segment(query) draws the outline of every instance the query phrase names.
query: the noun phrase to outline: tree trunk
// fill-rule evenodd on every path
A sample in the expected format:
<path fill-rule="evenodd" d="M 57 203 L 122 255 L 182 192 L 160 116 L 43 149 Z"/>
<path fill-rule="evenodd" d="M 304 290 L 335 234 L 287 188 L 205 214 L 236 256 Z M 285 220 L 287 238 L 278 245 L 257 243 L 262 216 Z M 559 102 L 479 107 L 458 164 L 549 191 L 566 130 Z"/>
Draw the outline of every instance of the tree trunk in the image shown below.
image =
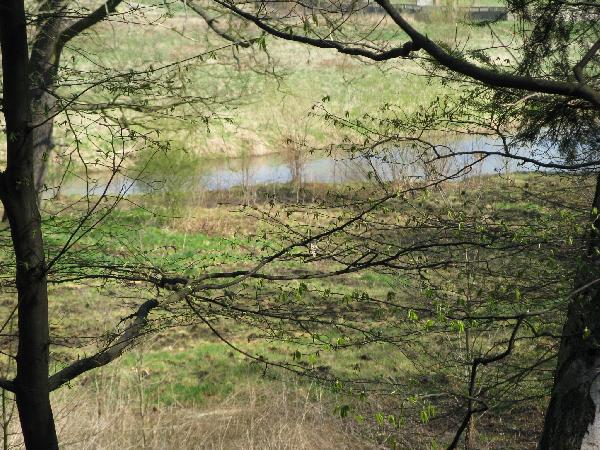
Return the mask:
<path fill-rule="evenodd" d="M 48 161 L 50 157 L 52 149 L 54 148 L 53 131 L 54 119 L 49 117 L 48 113 L 34 109 L 33 120 L 33 124 L 41 124 L 32 130 L 33 174 L 34 186 L 38 196 L 38 204 L 41 206 L 42 196 L 47 188 L 46 183 L 46 178 L 48 167 Z M 55 107 L 55 101 L 47 93 L 40 98 L 39 102 L 46 107 L 51 108 L 50 111 L 53 111 Z"/>
<path fill-rule="evenodd" d="M 572 300 L 568 309 L 567 318 L 563 331 L 551 399 L 546 414 L 545 422 L 539 450 L 559 450 L 596 449 L 600 448 L 600 281 L 600 259 L 598 251 L 600 247 L 600 219 L 597 214 L 600 209 L 600 174 L 598 174 L 595 197 L 593 204 L 593 225 L 591 233 L 588 253 L 579 270 L 575 289 L 580 291 Z"/>
<path fill-rule="evenodd" d="M 47 2 L 44 6 L 50 16 L 39 27 L 32 46 L 31 59 L 29 63 L 32 117 L 32 123 L 36 125 L 32 130 L 34 187 L 38 193 L 38 202 L 42 201 L 41 196 L 44 190 L 49 156 L 54 146 L 53 135 L 54 116 L 57 112 L 57 101 L 54 93 L 61 50 L 59 43 L 59 34 L 62 27 L 63 19 L 56 13 L 64 7 L 64 0 L 55 0 Z"/>
<path fill-rule="evenodd" d="M 41 230 L 41 223 L 33 174 L 33 136 L 31 125 L 32 120 L 29 81 L 29 68 L 26 23 L 23 0 L 5 0 L 0 15 L 0 26 L 3 74 L 3 111 L 6 121 L 7 151 L 7 168 L 0 176 L 0 196 L 9 221 L 16 262 L 16 283 L 18 295 L 18 329 L 19 339 L 17 357 L 17 374 L 15 380 L 15 394 L 25 445 L 28 450 L 49 450 L 58 449 L 57 439 L 49 397 L 48 375 L 49 343 L 47 286 L 46 281 L 44 247 Z"/>
<path fill-rule="evenodd" d="M 63 2 L 59 1 L 49 2 L 44 5 L 48 13 L 53 13 L 40 25 L 33 44 L 29 64 L 30 95 L 32 116 L 31 123 L 37 126 L 30 130 L 32 135 L 33 169 L 34 185 L 37 193 L 38 205 L 41 205 L 42 197 L 44 191 L 48 166 L 48 162 L 51 152 L 54 147 L 53 131 L 57 102 L 53 94 L 57 73 L 61 49 L 57 49 L 58 35 L 63 22 L 55 13 L 60 9 Z M 4 222 L 8 220 L 6 209 L 0 221 Z"/>

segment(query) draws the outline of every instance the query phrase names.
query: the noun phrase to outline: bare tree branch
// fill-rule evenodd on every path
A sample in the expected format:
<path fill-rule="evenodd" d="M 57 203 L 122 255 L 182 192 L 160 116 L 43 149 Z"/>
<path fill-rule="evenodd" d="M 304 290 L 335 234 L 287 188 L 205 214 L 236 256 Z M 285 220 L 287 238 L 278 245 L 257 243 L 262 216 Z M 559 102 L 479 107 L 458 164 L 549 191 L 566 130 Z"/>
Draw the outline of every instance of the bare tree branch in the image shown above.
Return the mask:
<path fill-rule="evenodd" d="M 15 383 L 12 380 L 0 379 L 0 388 L 14 393 L 16 389 Z"/>
<path fill-rule="evenodd" d="M 505 351 L 489 357 L 478 357 L 474 359 L 472 364 L 469 385 L 469 403 L 467 412 L 456 433 L 452 442 L 447 448 L 447 450 L 452 450 L 456 449 L 462 434 L 468 425 L 473 414 L 487 410 L 487 406 L 484 404 L 479 408 L 473 408 L 473 402 L 476 400 L 480 402 L 482 401 L 475 399 L 475 389 L 477 377 L 477 372 L 479 365 L 487 365 L 498 361 L 510 355 L 514 347 L 515 340 L 519 329 L 524 319 L 523 315 L 518 319 L 512 332 Z"/>
<path fill-rule="evenodd" d="M 73 23 L 63 30 L 58 37 L 56 48 L 56 52 L 60 53 L 63 47 L 74 37 L 103 20 L 116 10 L 117 7 L 123 0 L 107 0 L 104 4 L 85 17 Z"/>
<path fill-rule="evenodd" d="M 382 61 L 400 57 L 407 57 L 411 52 L 416 50 L 412 41 L 409 41 L 401 47 L 397 47 L 385 52 L 376 52 L 368 50 L 364 48 L 348 46 L 333 40 L 313 38 L 279 30 L 269 25 L 258 17 L 240 9 L 233 4 L 219 0 L 214 0 L 219 4 L 227 8 L 243 18 L 250 21 L 263 30 L 270 34 L 283 39 L 306 44 L 319 48 L 330 49 L 334 49 L 343 54 L 366 57 L 375 61 Z"/>
<path fill-rule="evenodd" d="M 490 86 L 573 97 L 585 100 L 596 106 L 600 106 L 600 92 L 580 83 L 576 83 L 529 77 L 511 74 L 478 66 L 460 57 L 453 55 L 442 48 L 407 22 L 389 0 L 375 0 L 393 20 L 411 39 L 401 47 L 397 47 L 385 52 L 375 52 L 364 48 L 349 46 L 334 40 L 313 38 L 279 30 L 268 24 L 257 15 L 244 11 L 231 2 L 223 0 L 215 0 L 215 2 L 245 19 L 250 21 L 266 32 L 280 38 L 310 45 L 315 47 L 334 49 L 343 54 L 366 57 L 375 61 L 381 61 L 401 57 L 408 57 L 413 52 L 423 50 L 436 61 L 448 69 Z"/>
<path fill-rule="evenodd" d="M 599 38 L 589 50 L 588 50 L 579 63 L 577 63 L 573 69 L 576 78 L 580 83 L 584 83 L 583 71 L 586 66 L 600 49 L 600 40 Z"/>
<path fill-rule="evenodd" d="M 376 0 L 402 30 L 409 35 L 416 47 L 422 49 L 442 65 L 451 70 L 493 87 L 498 87 L 516 89 L 580 98 L 588 101 L 596 106 L 600 106 L 600 92 L 578 83 L 574 83 L 516 75 L 480 67 L 461 58 L 452 55 L 443 49 L 427 37 L 418 31 L 407 22 L 389 0 Z"/>
<path fill-rule="evenodd" d="M 151 310 L 157 307 L 159 303 L 156 299 L 152 299 L 143 303 L 138 309 L 136 313 L 132 315 L 133 321 L 123 332 L 117 340 L 107 348 L 102 350 L 94 355 L 77 361 L 50 376 L 49 381 L 49 389 L 52 391 L 67 383 L 83 373 L 88 371 L 105 365 L 117 358 L 138 338 L 147 322 L 147 317 Z"/>
<path fill-rule="evenodd" d="M 241 47 L 246 48 L 250 47 L 257 39 L 247 40 L 240 40 L 230 34 L 226 31 L 221 29 L 218 25 L 218 19 L 211 17 L 205 9 L 198 4 L 192 1 L 187 1 L 187 5 L 203 19 L 209 27 L 212 30 L 218 35 L 224 39 L 233 43 L 235 43 Z"/>

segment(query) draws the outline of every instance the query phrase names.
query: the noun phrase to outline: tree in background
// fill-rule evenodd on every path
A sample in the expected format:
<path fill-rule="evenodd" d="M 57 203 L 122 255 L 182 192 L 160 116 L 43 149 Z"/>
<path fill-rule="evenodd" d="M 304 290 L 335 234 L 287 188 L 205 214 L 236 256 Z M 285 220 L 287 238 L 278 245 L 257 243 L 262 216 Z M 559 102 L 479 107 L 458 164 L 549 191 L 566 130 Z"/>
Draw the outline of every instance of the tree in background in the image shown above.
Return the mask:
<path fill-rule="evenodd" d="M 474 26 L 488 27 L 496 43 L 492 48 L 477 47 L 466 40 L 436 41 L 434 31 L 424 33 L 388 0 L 376 0 L 383 17 L 374 25 L 361 20 L 361 11 L 369 6 L 364 4 L 328 2 L 309 5 L 293 2 L 284 6 L 269 2 L 239 3 L 216 0 L 217 4 L 229 9 L 272 36 L 376 61 L 406 58 L 417 62 L 424 76 L 436 78 L 462 91 L 458 97 L 441 99 L 419 115 L 403 118 L 402 111 L 394 111 L 385 118 L 358 117 L 351 125 L 364 139 L 351 148 L 370 152 L 387 148 L 389 154 L 403 140 L 414 140 L 436 131 L 448 131 L 497 138 L 496 145 L 466 150 L 446 145 L 430 145 L 424 159 L 442 161 L 468 156 L 483 160 L 494 155 L 548 169 L 569 173 L 596 174 L 599 162 L 597 156 L 600 99 L 598 57 L 600 46 L 597 4 L 565 1 L 508 2 L 509 13 L 517 18 L 510 33 L 498 34 L 501 23 L 488 22 Z M 539 448 L 584 448 L 598 444 L 597 423 L 599 414 L 597 373 L 600 362 L 597 343 L 600 336 L 597 325 L 599 289 L 598 284 L 598 188 L 589 207 L 591 215 L 583 232 L 587 243 L 579 248 L 579 254 L 572 254 L 573 274 L 570 294 L 564 299 L 569 305 L 563 329 L 552 391 Z M 505 352 L 492 357 L 479 356 L 472 359 L 472 379 L 479 369 L 510 353 L 520 325 L 528 313 L 518 316 Z M 466 417 L 459 430 L 464 430 L 477 407 L 473 402 L 471 388 Z M 528 144 L 538 151 L 523 152 Z M 337 123 L 347 122 L 346 118 L 337 118 Z M 459 432 L 452 449 L 461 437 Z"/>
<path fill-rule="evenodd" d="M 32 132 L 35 158 L 35 184 L 40 196 L 44 188 L 49 159 L 55 144 L 53 129 L 58 115 L 63 122 L 65 112 L 70 111 L 73 115 L 78 111 L 118 111 L 123 119 L 126 111 L 142 112 L 146 115 L 161 113 L 183 105 L 204 104 L 204 108 L 212 101 L 210 97 L 193 95 L 182 91 L 181 87 L 167 81 L 164 70 L 153 68 L 137 75 L 138 80 L 153 72 L 161 72 L 161 79 L 155 79 L 154 90 L 162 81 L 162 95 L 160 101 L 155 101 L 152 89 L 135 82 L 136 74 L 131 72 L 128 78 L 109 68 L 98 67 L 93 71 L 87 71 L 83 74 L 78 73 L 74 58 L 70 63 L 61 61 L 66 48 L 73 47 L 71 53 L 79 53 L 77 47 L 72 46 L 73 42 L 89 33 L 98 24 L 107 20 L 129 22 L 138 21 L 139 25 L 163 21 L 174 5 L 167 5 L 166 11 L 157 14 L 156 8 L 149 4 L 117 9 L 123 4 L 121 0 L 109 1 L 93 9 L 86 5 L 80 6 L 68 1 L 60 1 L 30 2 L 26 4 L 28 23 L 32 28 L 29 68 L 31 81 L 31 95 L 33 122 L 39 124 Z M 238 35 L 234 36 L 222 22 L 199 4 L 190 3 L 191 10 L 204 20 L 211 32 L 232 44 L 232 48 L 247 48 L 252 44 Z M 110 80 L 112 85 L 102 100 L 86 97 L 89 92 L 107 85 Z M 116 87 L 121 83 L 134 89 L 128 91 L 126 87 Z M 77 86 L 86 86 L 78 92 L 72 89 Z M 177 66 L 178 62 L 172 62 L 170 66 Z M 80 74 L 85 80 L 79 79 Z"/>
<path fill-rule="evenodd" d="M 140 111 L 149 114 L 170 110 L 182 105 L 203 104 L 208 115 L 215 99 L 209 96 L 191 96 L 181 92 L 181 84 L 174 86 L 173 71 L 167 75 L 165 67 L 111 74 L 101 66 L 84 74 L 60 62 L 64 49 L 76 38 L 111 15 L 117 20 L 123 19 L 129 12 L 115 12 L 121 1 L 111 1 L 91 10 L 64 1 L 51 1 L 34 4 L 36 14 L 29 16 L 22 1 L 9 1 L 1 6 L 1 20 L 3 79 L 3 112 L 6 129 L 6 169 L 2 172 L 0 194 L 9 226 L 14 255 L 3 262 L 3 277 L 13 268 L 16 273 L 9 284 L 16 292 L 19 301 L 6 322 L 17 312 L 18 322 L 18 348 L 16 358 L 16 375 L 13 381 L 4 380 L 1 387 L 15 394 L 26 447 L 50 449 L 58 446 L 48 394 L 85 371 L 106 364 L 117 357 L 141 334 L 148 314 L 159 303 L 152 299 L 142 303 L 131 317 L 131 324 L 113 335 L 100 351 L 88 358 L 78 360 L 49 377 L 49 356 L 50 346 L 47 286 L 53 275 L 65 271 L 60 262 L 113 210 L 124 194 L 121 189 L 116 196 L 109 196 L 107 188 L 121 170 L 128 153 L 125 147 L 139 138 L 128 126 L 123 110 Z M 75 147 L 72 152 L 79 155 L 87 174 L 88 162 L 80 153 L 81 140 L 69 112 L 79 110 L 100 111 L 120 110 L 120 119 L 110 125 L 106 146 L 90 165 L 110 168 L 110 180 L 99 197 L 105 201 L 111 197 L 109 204 L 96 201 L 77 200 L 70 207 L 77 213 L 70 223 L 71 227 L 57 242 L 45 243 L 43 224 L 59 218 L 60 213 L 51 212 L 43 218 L 40 214 L 39 201 L 44 189 L 48 158 L 54 145 L 53 132 L 57 116 L 73 133 Z M 104 103 L 85 104 L 83 95 L 100 86 L 113 95 Z M 218 22 L 199 6 L 194 8 L 209 24 L 210 28 L 229 41 L 235 38 L 219 29 Z M 156 89 L 162 89 L 163 94 L 170 93 L 160 104 L 150 105 L 142 94 L 156 93 Z M 146 135 L 142 140 L 147 146 L 160 144 Z M 194 60 L 214 54 L 214 49 L 202 51 Z M 178 61 L 167 65 L 167 69 L 180 69 L 182 64 Z M 235 42 L 227 45 L 247 47 L 249 42 Z M 150 78 L 159 71 L 163 84 Z M 28 28 L 33 30 L 34 39 L 28 40 Z M 115 118 L 108 112 L 105 125 Z M 83 197 L 89 200 L 90 190 Z"/>

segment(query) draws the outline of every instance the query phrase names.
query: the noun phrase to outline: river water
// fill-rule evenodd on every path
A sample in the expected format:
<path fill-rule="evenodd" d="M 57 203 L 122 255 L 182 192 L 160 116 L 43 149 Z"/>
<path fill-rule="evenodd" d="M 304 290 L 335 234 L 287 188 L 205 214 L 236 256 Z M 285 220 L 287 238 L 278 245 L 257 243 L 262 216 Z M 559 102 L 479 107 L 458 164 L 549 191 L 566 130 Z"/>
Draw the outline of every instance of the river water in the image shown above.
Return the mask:
<path fill-rule="evenodd" d="M 60 193 L 70 195 L 97 195 L 105 192 L 110 195 L 132 195 L 165 191 L 178 191 L 183 192 L 227 190 L 236 187 L 248 188 L 260 185 L 288 183 L 310 183 L 343 184 L 372 180 L 385 182 L 411 178 L 416 179 L 449 176 L 459 179 L 475 176 L 510 172 L 539 170 L 532 163 L 525 163 L 495 155 L 476 163 L 481 157 L 480 151 L 501 151 L 500 141 L 490 139 L 469 138 L 454 140 L 451 144 L 453 151 L 468 154 L 445 159 L 428 165 L 423 163 L 422 154 L 410 148 L 396 148 L 379 154 L 352 156 L 345 154 L 280 154 L 234 158 L 202 159 L 192 159 L 174 164 L 168 158 L 143 170 L 134 168 L 117 174 L 108 185 L 108 174 L 94 175 L 86 182 L 83 177 L 71 176 L 63 179 Z M 522 148 L 516 153 L 527 156 L 534 156 L 545 162 L 557 160 L 547 149 Z M 52 197 L 57 190 L 56 181 L 54 186 L 50 187 L 45 196 Z"/>

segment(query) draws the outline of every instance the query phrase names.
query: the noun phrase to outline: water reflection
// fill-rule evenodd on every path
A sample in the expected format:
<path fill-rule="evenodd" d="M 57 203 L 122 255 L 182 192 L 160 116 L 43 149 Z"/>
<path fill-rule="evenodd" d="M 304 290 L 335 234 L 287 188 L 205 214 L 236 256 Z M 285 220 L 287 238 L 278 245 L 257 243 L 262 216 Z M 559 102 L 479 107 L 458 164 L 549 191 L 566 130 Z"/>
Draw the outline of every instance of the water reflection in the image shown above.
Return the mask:
<path fill-rule="evenodd" d="M 68 195 L 98 195 L 102 193 L 127 195 L 157 192 L 182 192 L 217 191 L 240 187 L 249 197 L 253 195 L 253 188 L 259 185 L 289 183 L 299 187 L 305 183 L 341 184 L 366 181 L 395 182 L 410 179 L 432 179 L 450 176 L 460 178 L 497 173 L 537 170 L 533 164 L 510 160 L 498 155 L 489 156 L 481 160 L 481 151 L 502 151 L 498 140 L 464 139 L 452 142 L 452 151 L 465 154 L 426 163 L 422 149 L 418 151 L 411 147 L 390 149 L 377 153 L 355 155 L 309 154 L 300 151 L 281 155 L 274 155 L 204 160 L 162 160 L 149 165 L 145 163 L 143 171 L 134 169 L 117 175 L 107 187 L 108 176 L 100 174 L 87 182 L 82 178 L 72 177 L 63 182 L 61 193 Z M 555 159 L 548 154 L 549 149 L 519 149 L 520 154 L 537 157 L 546 162 Z M 51 197 L 55 191 L 55 187 L 49 189 L 46 196 Z"/>

